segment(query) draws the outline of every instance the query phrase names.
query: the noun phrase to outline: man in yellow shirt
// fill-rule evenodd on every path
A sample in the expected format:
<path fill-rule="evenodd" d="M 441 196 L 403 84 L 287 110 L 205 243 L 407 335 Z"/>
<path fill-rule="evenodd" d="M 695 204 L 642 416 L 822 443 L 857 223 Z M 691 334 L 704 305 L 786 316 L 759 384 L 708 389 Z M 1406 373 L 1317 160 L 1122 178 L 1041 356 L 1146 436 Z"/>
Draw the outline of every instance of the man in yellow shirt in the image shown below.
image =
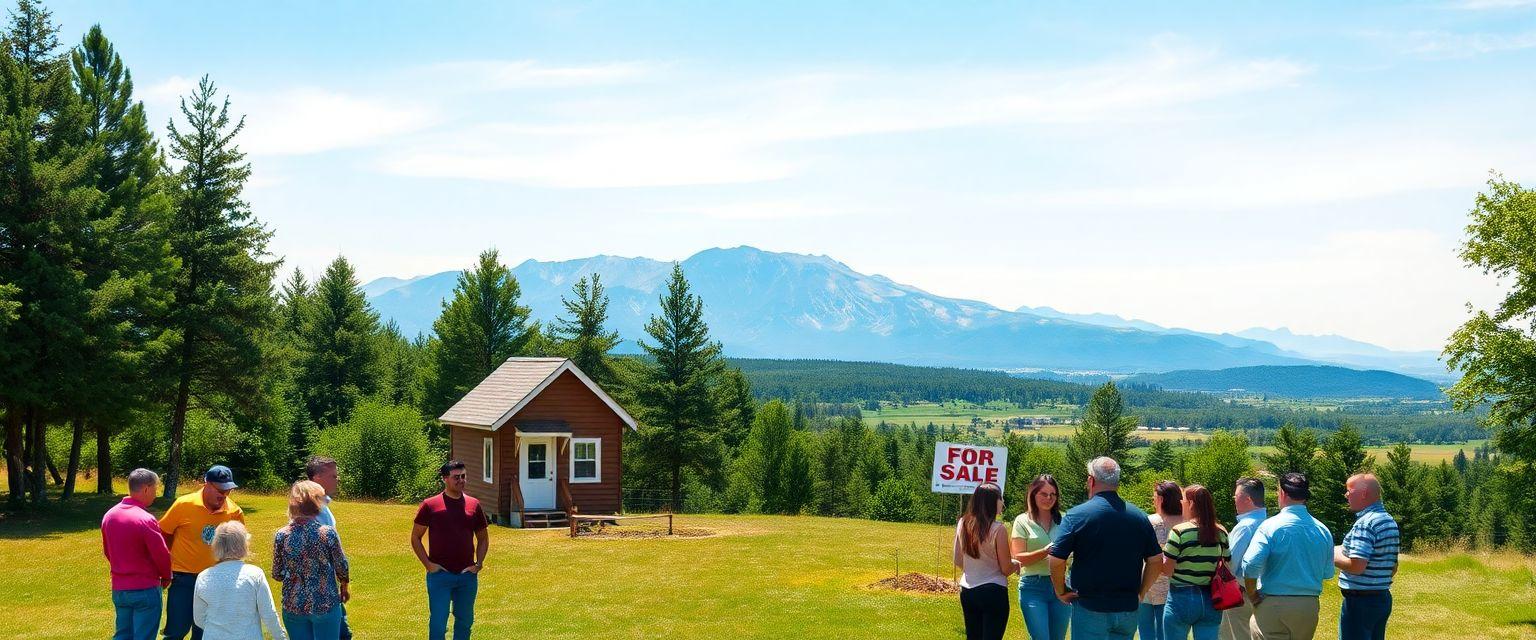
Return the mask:
<path fill-rule="evenodd" d="M 193 599 L 197 574 L 216 564 L 211 548 L 214 532 L 219 524 L 232 520 L 244 521 L 243 512 L 228 496 L 236 486 L 231 469 L 221 465 L 216 465 L 207 470 L 201 490 L 178 497 L 159 521 L 160 530 L 166 535 L 172 561 L 173 581 L 166 594 L 166 622 L 162 632 L 164 640 L 183 640 L 190 630 L 192 640 L 202 640 L 202 629 L 193 624 Z"/>

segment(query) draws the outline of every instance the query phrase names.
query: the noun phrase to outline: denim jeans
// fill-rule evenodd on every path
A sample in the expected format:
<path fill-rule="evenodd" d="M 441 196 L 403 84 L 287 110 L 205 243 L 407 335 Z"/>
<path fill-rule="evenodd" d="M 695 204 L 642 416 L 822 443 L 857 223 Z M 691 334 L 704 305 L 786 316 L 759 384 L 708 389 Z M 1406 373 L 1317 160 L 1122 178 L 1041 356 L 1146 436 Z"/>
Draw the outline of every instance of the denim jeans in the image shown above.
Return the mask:
<path fill-rule="evenodd" d="M 115 632 L 112 640 L 153 640 L 160 623 L 162 608 L 162 596 L 160 587 L 132 590 L 112 590 L 112 600 L 116 615 Z"/>
<path fill-rule="evenodd" d="M 1071 616 L 1072 606 L 1063 603 L 1056 597 L 1054 587 L 1049 576 L 1022 576 L 1019 580 L 1018 597 L 1020 609 L 1028 636 L 1032 640 L 1065 640 Z"/>
<path fill-rule="evenodd" d="M 1392 610 L 1392 597 L 1390 592 L 1384 592 L 1379 595 L 1364 596 L 1344 594 L 1340 618 L 1339 635 L 1340 640 L 1384 640 L 1387 622 Z"/>
<path fill-rule="evenodd" d="M 429 610 L 429 640 L 444 640 L 450 608 L 454 618 L 454 640 L 469 640 L 474 617 L 474 605 L 478 587 L 478 575 L 473 573 L 451 573 L 445 570 L 426 575 Z"/>
<path fill-rule="evenodd" d="M 353 635 L 348 624 L 347 615 L 344 605 L 340 607 L 341 612 L 340 631 L 340 640 L 352 640 Z"/>
<path fill-rule="evenodd" d="M 342 613 L 340 606 L 336 606 L 329 611 L 322 614 L 300 615 L 284 610 L 282 614 L 284 626 L 290 640 L 337 640 L 340 636 Z"/>
<path fill-rule="evenodd" d="M 1164 630 L 1163 619 L 1165 604 L 1154 604 L 1143 602 L 1139 604 L 1138 615 L 1138 639 L 1143 640 L 1164 640 Z"/>
<path fill-rule="evenodd" d="M 1138 611 L 1122 612 L 1096 612 L 1079 605 L 1073 605 L 1071 617 L 1072 640 L 1132 640 L 1137 630 Z"/>
<path fill-rule="evenodd" d="M 165 624 L 162 632 L 164 640 L 183 640 L 190 632 L 192 640 L 202 640 L 203 629 L 193 623 L 193 603 L 197 574 L 178 572 L 173 572 L 172 583 L 166 593 L 165 614 Z"/>
<path fill-rule="evenodd" d="M 1173 585 L 1170 589 L 1168 600 L 1164 611 L 1163 626 L 1164 640 L 1187 640 L 1192 630 L 1195 640 L 1217 640 L 1223 615 L 1212 607 L 1209 588 Z"/>

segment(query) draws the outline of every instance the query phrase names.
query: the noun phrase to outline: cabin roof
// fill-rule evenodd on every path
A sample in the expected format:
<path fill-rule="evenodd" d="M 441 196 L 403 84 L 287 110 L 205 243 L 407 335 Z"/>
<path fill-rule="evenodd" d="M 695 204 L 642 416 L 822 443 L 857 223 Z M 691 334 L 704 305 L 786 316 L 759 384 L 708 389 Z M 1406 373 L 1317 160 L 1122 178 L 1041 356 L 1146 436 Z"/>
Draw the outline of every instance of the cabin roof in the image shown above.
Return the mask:
<path fill-rule="evenodd" d="M 494 431 L 506 424 L 541 392 L 565 372 L 571 372 L 632 429 L 638 429 L 637 422 L 604 391 L 567 358 L 512 357 L 490 374 L 439 418 L 444 424 Z"/>

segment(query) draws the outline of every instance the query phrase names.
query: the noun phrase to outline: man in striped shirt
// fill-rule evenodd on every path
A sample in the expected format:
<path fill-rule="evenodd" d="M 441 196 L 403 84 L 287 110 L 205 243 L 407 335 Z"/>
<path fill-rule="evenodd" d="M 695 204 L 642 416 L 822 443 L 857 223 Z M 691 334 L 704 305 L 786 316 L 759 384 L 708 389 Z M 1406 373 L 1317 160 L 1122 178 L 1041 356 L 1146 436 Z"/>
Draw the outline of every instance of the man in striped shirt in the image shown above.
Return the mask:
<path fill-rule="evenodd" d="M 1334 563 L 1340 570 L 1338 581 L 1343 596 L 1339 636 L 1340 640 L 1383 640 L 1392 606 L 1390 587 L 1398 567 L 1399 531 L 1397 523 L 1385 510 L 1381 500 L 1381 485 L 1373 474 L 1363 473 L 1348 478 L 1345 496 L 1351 509 L 1357 512 L 1357 520 L 1334 553 Z"/>

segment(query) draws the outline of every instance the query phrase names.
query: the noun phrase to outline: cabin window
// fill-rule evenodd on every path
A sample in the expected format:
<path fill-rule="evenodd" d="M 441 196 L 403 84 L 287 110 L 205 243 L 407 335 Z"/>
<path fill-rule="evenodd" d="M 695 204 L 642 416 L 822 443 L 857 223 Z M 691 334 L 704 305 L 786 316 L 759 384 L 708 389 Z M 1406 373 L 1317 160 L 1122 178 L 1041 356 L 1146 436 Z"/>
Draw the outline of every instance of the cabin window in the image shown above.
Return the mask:
<path fill-rule="evenodd" d="M 488 484 L 492 484 L 494 480 L 493 466 L 494 450 L 494 445 L 493 438 L 487 437 L 483 439 L 482 481 Z"/>
<path fill-rule="evenodd" d="M 594 483 L 601 482 L 600 469 L 600 462 L 601 440 L 594 438 L 586 439 L 576 438 L 572 440 L 571 455 L 571 476 L 570 481 L 574 483 Z"/>

